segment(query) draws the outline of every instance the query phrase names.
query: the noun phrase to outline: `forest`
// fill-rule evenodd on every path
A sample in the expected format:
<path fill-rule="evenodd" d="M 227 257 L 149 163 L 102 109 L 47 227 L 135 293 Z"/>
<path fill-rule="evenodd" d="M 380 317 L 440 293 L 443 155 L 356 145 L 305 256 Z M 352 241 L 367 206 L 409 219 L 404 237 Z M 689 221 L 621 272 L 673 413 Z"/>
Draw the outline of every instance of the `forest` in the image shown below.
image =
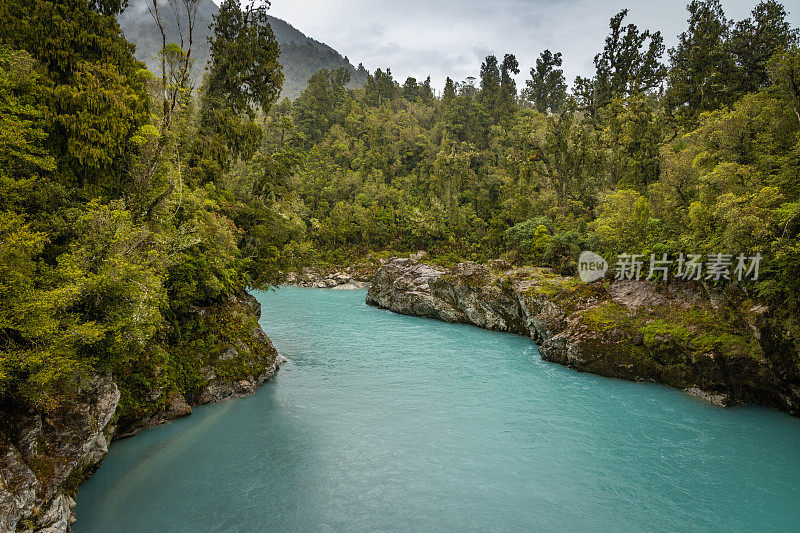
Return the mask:
<path fill-rule="evenodd" d="M 729 21 L 718 0 L 692 1 L 687 7 L 688 26 L 669 51 L 659 30 L 637 28 L 624 9 L 610 19 L 608 36 L 594 59 L 595 75 L 575 79 L 570 90 L 564 76 L 562 53 L 544 49 L 523 86 L 517 88 L 514 76 L 522 68 L 513 54 L 486 57 L 478 78 L 457 82 L 448 78 L 442 94 L 434 94 L 429 80 L 394 80 L 389 69 L 374 72 L 362 90 L 346 90 L 346 72 L 318 72 L 300 98 L 275 105 L 266 120 L 273 157 L 287 157 L 296 167 L 276 166 L 271 192 L 288 215 L 298 217 L 303 240 L 286 243 L 289 258 L 345 263 L 367 254 L 427 250 L 430 260 L 442 264 L 501 257 L 513 263 L 549 266 L 566 275 L 574 275 L 580 250 L 594 250 L 613 260 L 616 253 L 676 258 L 685 255 L 763 256 L 760 275 L 745 288 L 754 296 L 798 307 L 800 180 L 800 53 L 797 28 L 790 27 L 784 7 L 774 0 L 760 2 L 746 20 Z M 243 165 L 237 172 L 241 176 L 259 172 Z"/>
<path fill-rule="evenodd" d="M 800 57 L 798 34 L 781 3 L 764 0 L 743 21 L 728 20 L 718 0 L 693 0 L 687 7 L 688 24 L 674 48 L 666 50 L 661 32 L 637 27 L 624 10 L 610 18 L 609 33 L 594 59 L 595 72 L 568 85 L 559 51 L 543 50 L 523 88 L 514 82 L 522 67 L 512 53 L 484 58 L 476 79 L 450 80 L 439 93 L 428 78 L 395 80 L 389 68 L 375 70 L 362 88 L 352 89 L 347 69 L 318 71 L 298 99 L 277 101 L 283 79 L 277 43 L 267 20 L 267 5 L 224 0 L 215 19 L 208 66 L 194 63 L 192 23 L 179 27 L 180 43 L 163 41 L 156 73 L 137 62 L 114 17 L 126 6 L 119 0 L 4 0 L 0 5 L 0 367 L 0 402 L 12 408 L 49 410 L 71 399 L 96 373 L 112 373 L 120 382 L 122 417 L 149 408 L 143 394 L 158 387 L 189 391 L 202 377 L 187 353 L 212 344 L 229 322 L 213 326 L 189 318 L 191 310 L 242 290 L 275 287 L 287 273 L 316 263 L 339 265 L 422 250 L 437 264 L 504 258 L 511 263 L 545 266 L 572 275 L 581 249 L 610 254 L 762 254 L 761 276 L 747 287 L 753 298 L 780 304 L 791 314 L 800 306 Z M 163 22 L 179 11 L 191 22 L 196 0 L 153 2 L 152 16 Z M 192 72 L 204 73 L 196 87 Z"/>

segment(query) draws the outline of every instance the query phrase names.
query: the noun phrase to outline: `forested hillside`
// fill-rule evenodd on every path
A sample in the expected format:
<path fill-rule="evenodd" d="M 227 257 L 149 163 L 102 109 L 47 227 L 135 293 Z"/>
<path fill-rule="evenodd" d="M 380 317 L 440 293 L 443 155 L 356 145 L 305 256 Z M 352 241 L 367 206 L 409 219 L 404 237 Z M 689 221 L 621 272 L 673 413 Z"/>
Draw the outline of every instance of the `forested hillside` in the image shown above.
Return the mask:
<path fill-rule="evenodd" d="M 279 61 L 283 68 L 284 82 L 281 97 L 295 98 L 304 90 L 311 75 L 324 68 L 329 69 L 346 68 L 351 75 L 351 87 L 361 86 L 366 80 L 367 71 L 360 65 L 357 69 L 350 64 L 349 60 L 327 45 L 310 38 L 283 20 L 270 16 L 268 20 L 281 50 Z M 127 40 L 136 45 L 135 56 L 155 72 L 159 69 L 158 54 L 163 45 L 158 25 L 148 10 L 149 0 L 131 0 L 128 6 L 117 18 Z M 210 26 L 219 10 L 213 0 L 201 0 L 196 3 L 194 30 L 193 57 L 197 75 L 201 73 L 211 59 L 208 38 L 213 35 Z M 180 27 L 186 32 L 188 21 L 185 9 L 173 12 L 168 2 L 159 2 L 167 42 L 181 43 Z"/>
<path fill-rule="evenodd" d="M 504 257 L 514 262 L 549 266 L 573 275 L 580 250 L 594 250 L 612 258 L 619 253 L 673 258 L 721 254 L 733 263 L 727 274 L 710 281 L 724 283 L 733 275 L 737 257 L 763 255 L 760 277 L 748 286 L 753 295 L 796 307 L 800 300 L 800 88 L 800 53 L 797 29 L 787 24 L 785 8 L 773 0 L 761 1 L 746 20 L 728 20 L 718 0 L 704 0 L 688 4 L 688 25 L 675 48 L 666 51 L 658 28 L 639 29 L 623 11 L 611 18 L 609 36 L 598 47 L 593 75 L 575 80 L 570 91 L 562 72 L 562 54 L 545 49 L 533 67 L 525 87 L 517 87 L 512 76 L 522 68 L 512 54 L 485 58 L 477 83 L 448 81 L 441 97 L 435 97 L 429 84 L 415 79 L 397 80 L 379 69 L 360 90 L 347 90 L 345 72 L 328 70 L 313 76 L 306 91 L 292 104 L 283 102 L 269 115 L 278 154 L 298 154 L 298 170 L 276 189 L 294 199 L 293 211 L 305 222 L 307 255 L 341 263 L 371 251 L 427 251 L 439 263 Z"/>
<path fill-rule="evenodd" d="M 0 234 L 0 398 L 4 425 L 14 412 L 47 411 L 69 405 L 101 375 L 112 375 L 122 394 L 118 418 L 136 420 L 160 411 L 172 393 L 191 395 L 210 380 L 202 371 L 204 360 L 237 331 L 250 335 L 256 319 L 228 313 L 225 302 L 248 287 L 267 287 L 277 282 L 280 258 L 276 246 L 294 224 L 267 199 L 262 181 L 247 181 L 229 173 L 236 161 L 245 157 L 254 165 L 274 165 L 255 115 L 275 102 L 283 80 L 276 41 L 262 6 L 242 11 L 234 0 L 226 1 L 215 23 L 211 65 L 201 88 L 192 85 L 190 50 L 169 44 L 162 52 L 156 77 L 135 59 L 114 18 L 121 5 L 113 0 L 11 0 L 0 3 Z M 230 379 L 248 372 L 245 366 L 227 369 Z M 8 438 L 11 428 L 2 426 L 0 438 Z M 189 1 L 175 5 L 180 9 L 192 8 Z"/>

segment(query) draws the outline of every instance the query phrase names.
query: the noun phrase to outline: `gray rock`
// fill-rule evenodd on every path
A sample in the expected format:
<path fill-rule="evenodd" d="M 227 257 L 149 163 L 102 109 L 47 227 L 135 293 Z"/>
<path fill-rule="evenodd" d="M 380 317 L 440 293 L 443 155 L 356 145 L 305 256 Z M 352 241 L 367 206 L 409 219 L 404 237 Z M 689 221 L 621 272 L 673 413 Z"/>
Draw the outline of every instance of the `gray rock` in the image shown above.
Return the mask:
<path fill-rule="evenodd" d="M 619 281 L 585 284 L 574 278 L 559 277 L 547 269 L 525 268 L 515 269 L 501 262 L 491 262 L 491 268 L 468 261 L 446 271 L 409 258 L 392 258 L 375 274 L 366 297 L 368 304 L 404 314 L 472 324 L 482 328 L 524 334 L 539 344 L 541 358 L 586 372 L 629 380 L 659 382 L 704 398 L 717 405 L 754 403 L 780 409 L 800 417 L 800 370 L 795 363 L 800 357 L 800 341 L 791 332 L 800 330 L 798 322 L 753 302 L 747 294 L 734 286 L 723 292 L 698 283 L 653 283 L 645 281 Z M 699 354 L 695 338 L 709 339 L 729 330 L 741 338 L 741 343 L 713 343 Z"/>

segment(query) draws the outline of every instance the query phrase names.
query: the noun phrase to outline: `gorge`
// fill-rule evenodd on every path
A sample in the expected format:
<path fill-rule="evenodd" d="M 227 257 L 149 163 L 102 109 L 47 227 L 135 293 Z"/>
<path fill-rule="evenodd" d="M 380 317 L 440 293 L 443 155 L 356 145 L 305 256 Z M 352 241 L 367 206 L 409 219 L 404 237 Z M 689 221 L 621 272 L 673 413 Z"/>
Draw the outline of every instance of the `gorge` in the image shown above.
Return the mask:
<path fill-rule="evenodd" d="M 364 304 L 365 292 L 286 287 L 256 294 L 264 309 L 261 324 L 288 361 L 276 377 L 252 396 L 197 410 L 196 414 L 114 444 L 101 469 L 78 491 L 76 533 L 108 531 L 347 530 L 351 531 L 466 530 L 631 530 L 646 524 L 660 530 L 747 531 L 791 530 L 799 516 L 795 502 L 800 476 L 800 420 L 776 411 L 753 406 L 723 409 L 669 388 L 578 373 L 540 359 L 536 344 L 525 337 L 388 312 Z"/>

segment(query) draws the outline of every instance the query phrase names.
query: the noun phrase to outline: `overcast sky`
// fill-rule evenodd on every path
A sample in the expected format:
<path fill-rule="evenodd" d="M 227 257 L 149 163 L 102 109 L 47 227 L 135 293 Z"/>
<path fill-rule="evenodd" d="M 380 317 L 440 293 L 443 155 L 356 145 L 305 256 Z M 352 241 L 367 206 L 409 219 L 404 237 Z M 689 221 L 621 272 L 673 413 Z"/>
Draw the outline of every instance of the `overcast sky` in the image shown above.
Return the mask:
<path fill-rule="evenodd" d="M 308 35 L 333 47 L 356 65 L 361 61 L 370 71 L 390 66 L 396 79 L 402 83 L 408 75 L 423 79 L 430 74 L 435 86 L 441 88 L 447 75 L 458 81 L 478 74 L 481 61 L 486 55 L 512 53 L 518 58 L 522 72 L 520 81 L 526 78 L 540 52 L 546 48 L 563 53 L 565 74 L 570 85 L 575 76 L 592 74 L 592 57 L 602 49 L 610 18 L 622 8 L 629 7 L 629 20 L 640 27 L 662 31 L 668 48 L 676 43 L 676 37 L 686 26 L 686 0 L 309 0 L 272 0 L 271 14 L 287 21 Z M 757 0 L 725 0 L 723 4 L 728 18 L 739 19 L 747 17 Z M 793 6 L 794 1 L 784 2 L 794 26 L 800 25 L 800 6 Z"/>

